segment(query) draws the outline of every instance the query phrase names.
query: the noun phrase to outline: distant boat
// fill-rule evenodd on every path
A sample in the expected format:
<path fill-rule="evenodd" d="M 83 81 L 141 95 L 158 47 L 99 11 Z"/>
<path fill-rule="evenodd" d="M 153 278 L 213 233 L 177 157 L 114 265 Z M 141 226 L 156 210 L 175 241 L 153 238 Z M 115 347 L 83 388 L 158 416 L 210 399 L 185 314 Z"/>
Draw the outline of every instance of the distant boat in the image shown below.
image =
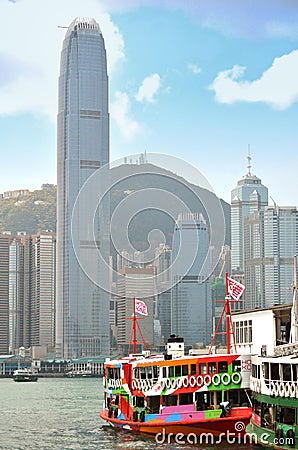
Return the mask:
<path fill-rule="evenodd" d="M 91 370 L 79 370 L 77 371 L 70 371 L 66 373 L 66 376 L 69 378 L 88 377 L 92 377 L 93 375 Z"/>
<path fill-rule="evenodd" d="M 25 368 L 21 368 L 23 369 L 18 369 L 14 371 L 13 376 L 14 381 L 19 382 L 34 382 L 38 380 L 38 378 L 37 374 L 33 370 Z"/>

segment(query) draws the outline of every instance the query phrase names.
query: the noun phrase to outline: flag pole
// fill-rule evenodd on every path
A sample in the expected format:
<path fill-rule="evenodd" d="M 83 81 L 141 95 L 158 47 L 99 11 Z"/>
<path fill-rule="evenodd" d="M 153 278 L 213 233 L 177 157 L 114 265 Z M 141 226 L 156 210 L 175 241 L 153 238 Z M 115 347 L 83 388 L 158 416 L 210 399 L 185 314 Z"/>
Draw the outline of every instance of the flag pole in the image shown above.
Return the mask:
<path fill-rule="evenodd" d="M 230 354 L 230 332 L 231 322 L 230 324 L 231 319 L 231 315 L 229 303 L 229 296 L 228 277 L 228 272 L 226 272 L 226 292 L 225 301 L 226 321 L 226 343 L 227 353 Z"/>
<path fill-rule="evenodd" d="M 137 351 L 136 346 L 137 342 L 136 329 L 136 298 L 134 295 L 133 309 L 134 307 L 133 320 L 133 351 L 135 355 Z"/>

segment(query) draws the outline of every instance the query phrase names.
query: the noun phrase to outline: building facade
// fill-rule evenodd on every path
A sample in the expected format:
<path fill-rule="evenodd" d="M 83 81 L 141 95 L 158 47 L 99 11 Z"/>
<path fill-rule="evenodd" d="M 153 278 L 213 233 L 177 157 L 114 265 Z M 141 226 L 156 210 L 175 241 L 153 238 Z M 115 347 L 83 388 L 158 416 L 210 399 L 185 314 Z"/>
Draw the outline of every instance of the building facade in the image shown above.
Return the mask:
<path fill-rule="evenodd" d="M 0 235 L 0 276 L 1 280 L 0 297 L 0 331 L 1 353 L 15 354 L 20 347 L 28 348 L 34 346 L 44 346 L 53 349 L 55 337 L 55 324 L 54 320 L 55 302 L 55 263 L 56 255 L 55 244 L 56 240 L 55 233 L 48 231 L 32 235 L 27 235 L 23 232 L 16 235 L 6 234 Z"/>
<path fill-rule="evenodd" d="M 266 207 L 264 211 L 256 212 L 245 219 L 245 274 L 246 296 L 246 308 L 264 308 L 279 304 L 286 304 L 290 302 L 292 294 L 291 289 L 293 283 L 294 263 L 294 255 L 296 255 L 298 250 L 298 213 L 296 207 L 280 207 L 275 205 Z"/>
<path fill-rule="evenodd" d="M 176 222 L 173 238 L 172 263 L 172 303 L 171 332 L 183 338 L 186 345 L 192 345 L 199 342 L 205 344 L 211 343 L 212 326 L 212 306 L 210 280 L 209 245 L 209 232 L 204 218 L 199 214 L 180 214 Z M 182 270 L 184 264 L 183 257 L 192 254 L 194 247 L 198 245 L 192 265 L 186 273 Z M 178 257 L 178 262 L 180 254 L 182 258 L 181 263 L 175 264 L 174 262 Z M 180 245 L 183 249 L 181 254 Z"/>
<path fill-rule="evenodd" d="M 99 247 L 109 254 L 106 230 L 102 229 L 109 223 L 109 207 L 107 202 L 95 221 L 94 229 L 81 236 L 80 224 L 71 218 L 79 191 L 84 184 L 96 171 L 109 163 L 109 129 L 107 64 L 104 40 L 99 26 L 94 19 L 75 19 L 69 27 L 64 40 L 61 56 L 59 87 L 57 158 L 57 296 L 56 319 L 56 353 L 58 357 L 71 358 L 110 354 L 109 305 L 109 295 L 100 288 L 100 268 L 96 279 L 92 281 L 81 268 L 78 259 L 97 251 Z M 76 234 L 79 243 L 76 255 L 72 243 L 72 229 Z M 93 188 L 90 196 L 99 196 L 98 188 Z M 85 205 L 81 205 L 83 216 Z"/>
<path fill-rule="evenodd" d="M 231 229 L 232 271 L 235 273 L 244 273 L 244 219 L 254 212 L 262 210 L 268 205 L 268 189 L 262 183 L 260 179 L 251 173 L 250 156 L 248 156 L 248 172 L 238 181 L 237 186 L 231 191 Z"/>
<path fill-rule="evenodd" d="M 154 343 L 154 328 L 155 302 L 156 298 L 155 291 L 155 272 L 153 267 L 139 268 L 135 266 L 130 268 L 124 268 L 119 270 L 119 274 L 117 286 L 118 299 L 117 302 L 117 312 L 118 346 L 123 353 L 127 353 L 131 341 L 132 343 L 132 321 L 133 311 L 134 297 L 139 298 L 146 304 L 148 312 L 148 316 L 141 316 L 137 315 L 139 319 L 139 325 L 141 329 L 142 335 L 137 330 L 137 341 L 141 344 L 143 337 L 147 347 L 152 347 Z M 133 352 L 132 344 L 129 352 Z M 137 347 L 140 349 L 141 345 Z"/>

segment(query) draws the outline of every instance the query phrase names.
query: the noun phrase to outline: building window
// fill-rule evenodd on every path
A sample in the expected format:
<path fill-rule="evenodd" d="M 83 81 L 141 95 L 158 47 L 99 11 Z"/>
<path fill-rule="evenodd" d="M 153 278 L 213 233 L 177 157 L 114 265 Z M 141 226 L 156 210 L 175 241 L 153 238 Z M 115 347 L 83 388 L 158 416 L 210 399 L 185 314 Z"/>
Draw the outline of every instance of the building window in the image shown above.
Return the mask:
<path fill-rule="evenodd" d="M 236 344 L 252 344 L 252 320 L 245 320 L 243 321 L 238 321 L 234 323 L 234 328 Z"/>

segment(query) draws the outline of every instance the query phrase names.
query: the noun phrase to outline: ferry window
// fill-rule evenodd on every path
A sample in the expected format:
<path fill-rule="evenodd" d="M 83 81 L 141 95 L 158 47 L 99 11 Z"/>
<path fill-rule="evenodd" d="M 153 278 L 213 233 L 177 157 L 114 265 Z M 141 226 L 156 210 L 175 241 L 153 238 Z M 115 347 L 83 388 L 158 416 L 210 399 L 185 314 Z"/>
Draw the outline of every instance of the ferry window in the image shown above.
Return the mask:
<path fill-rule="evenodd" d="M 241 360 L 235 360 L 232 362 L 232 366 L 233 372 L 241 372 Z"/>
<path fill-rule="evenodd" d="M 179 365 L 180 366 L 175 366 L 175 376 L 177 377 L 181 376 L 181 366 Z"/>
<path fill-rule="evenodd" d="M 191 375 L 195 375 L 196 373 L 196 364 L 191 364 Z"/>
<path fill-rule="evenodd" d="M 199 366 L 199 370 L 200 374 L 205 374 L 207 373 L 206 368 L 206 363 L 200 363 Z"/>
<path fill-rule="evenodd" d="M 295 422 L 296 424 L 295 413 L 295 408 L 279 407 L 277 407 L 277 412 L 279 415 L 279 422 L 282 423 L 290 425 L 293 425 Z"/>
<path fill-rule="evenodd" d="M 154 379 L 158 378 L 159 374 L 159 366 L 153 366 L 153 377 Z"/>
<path fill-rule="evenodd" d="M 182 365 L 182 374 L 183 376 L 188 375 L 188 365 Z"/>
<path fill-rule="evenodd" d="M 134 377 L 136 378 L 140 378 L 139 369 L 140 368 L 135 368 L 134 371 Z"/>
<path fill-rule="evenodd" d="M 270 364 L 271 368 L 271 380 L 278 380 L 280 379 L 279 370 L 279 364 L 275 363 L 272 363 Z"/>
<path fill-rule="evenodd" d="M 168 369 L 168 375 L 169 377 L 173 377 L 174 375 L 174 366 L 169 366 Z"/>
<path fill-rule="evenodd" d="M 260 379 L 260 365 L 252 364 L 252 377 Z"/>
<path fill-rule="evenodd" d="M 253 399 L 253 412 L 258 415 L 262 414 L 261 413 L 261 403 L 255 399 Z"/>
<path fill-rule="evenodd" d="M 162 370 L 162 376 L 163 378 L 167 378 L 167 367 L 163 367 L 161 368 Z"/>
<path fill-rule="evenodd" d="M 147 366 L 147 375 L 148 379 L 152 379 L 153 375 L 153 369 L 150 365 L 148 368 Z"/>
<path fill-rule="evenodd" d="M 227 372 L 227 361 L 220 361 L 218 364 L 218 371 L 219 373 L 223 373 Z"/>
<path fill-rule="evenodd" d="M 142 379 L 146 379 L 146 368 L 142 367 L 141 369 L 140 367 L 140 378 Z"/>
<path fill-rule="evenodd" d="M 293 381 L 297 381 L 297 366 L 293 364 L 292 365 L 292 377 Z"/>
<path fill-rule="evenodd" d="M 155 414 L 159 413 L 160 407 L 160 397 L 159 395 L 157 396 L 148 396 L 147 401 L 147 405 L 149 409 L 150 413 Z"/>
<path fill-rule="evenodd" d="M 282 364 L 282 377 L 283 381 L 291 381 L 291 368 L 290 364 Z"/>
<path fill-rule="evenodd" d="M 216 373 L 216 363 L 214 362 L 210 362 L 212 363 L 208 363 L 208 374 L 212 374 Z"/>
<path fill-rule="evenodd" d="M 138 407 L 144 407 L 144 397 L 142 396 L 138 396 L 140 397 L 135 397 L 135 406 Z"/>
<path fill-rule="evenodd" d="M 177 404 L 177 395 L 165 395 L 167 396 L 162 396 L 162 405 L 165 406 L 176 406 Z"/>
<path fill-rule="evenodd" d="M 184 405 L 193 404 L 193 394 L 191 393 L 183 393 L 185 394 L 180 394 L 179 399 L 179 405 Z"/>
<path fill-rule="evenodd" d="M 267 379 L 268 381 L 269 377 L 269 364 L 268 362 L 264 362 L 262 366 L 264 379 Z"/>

